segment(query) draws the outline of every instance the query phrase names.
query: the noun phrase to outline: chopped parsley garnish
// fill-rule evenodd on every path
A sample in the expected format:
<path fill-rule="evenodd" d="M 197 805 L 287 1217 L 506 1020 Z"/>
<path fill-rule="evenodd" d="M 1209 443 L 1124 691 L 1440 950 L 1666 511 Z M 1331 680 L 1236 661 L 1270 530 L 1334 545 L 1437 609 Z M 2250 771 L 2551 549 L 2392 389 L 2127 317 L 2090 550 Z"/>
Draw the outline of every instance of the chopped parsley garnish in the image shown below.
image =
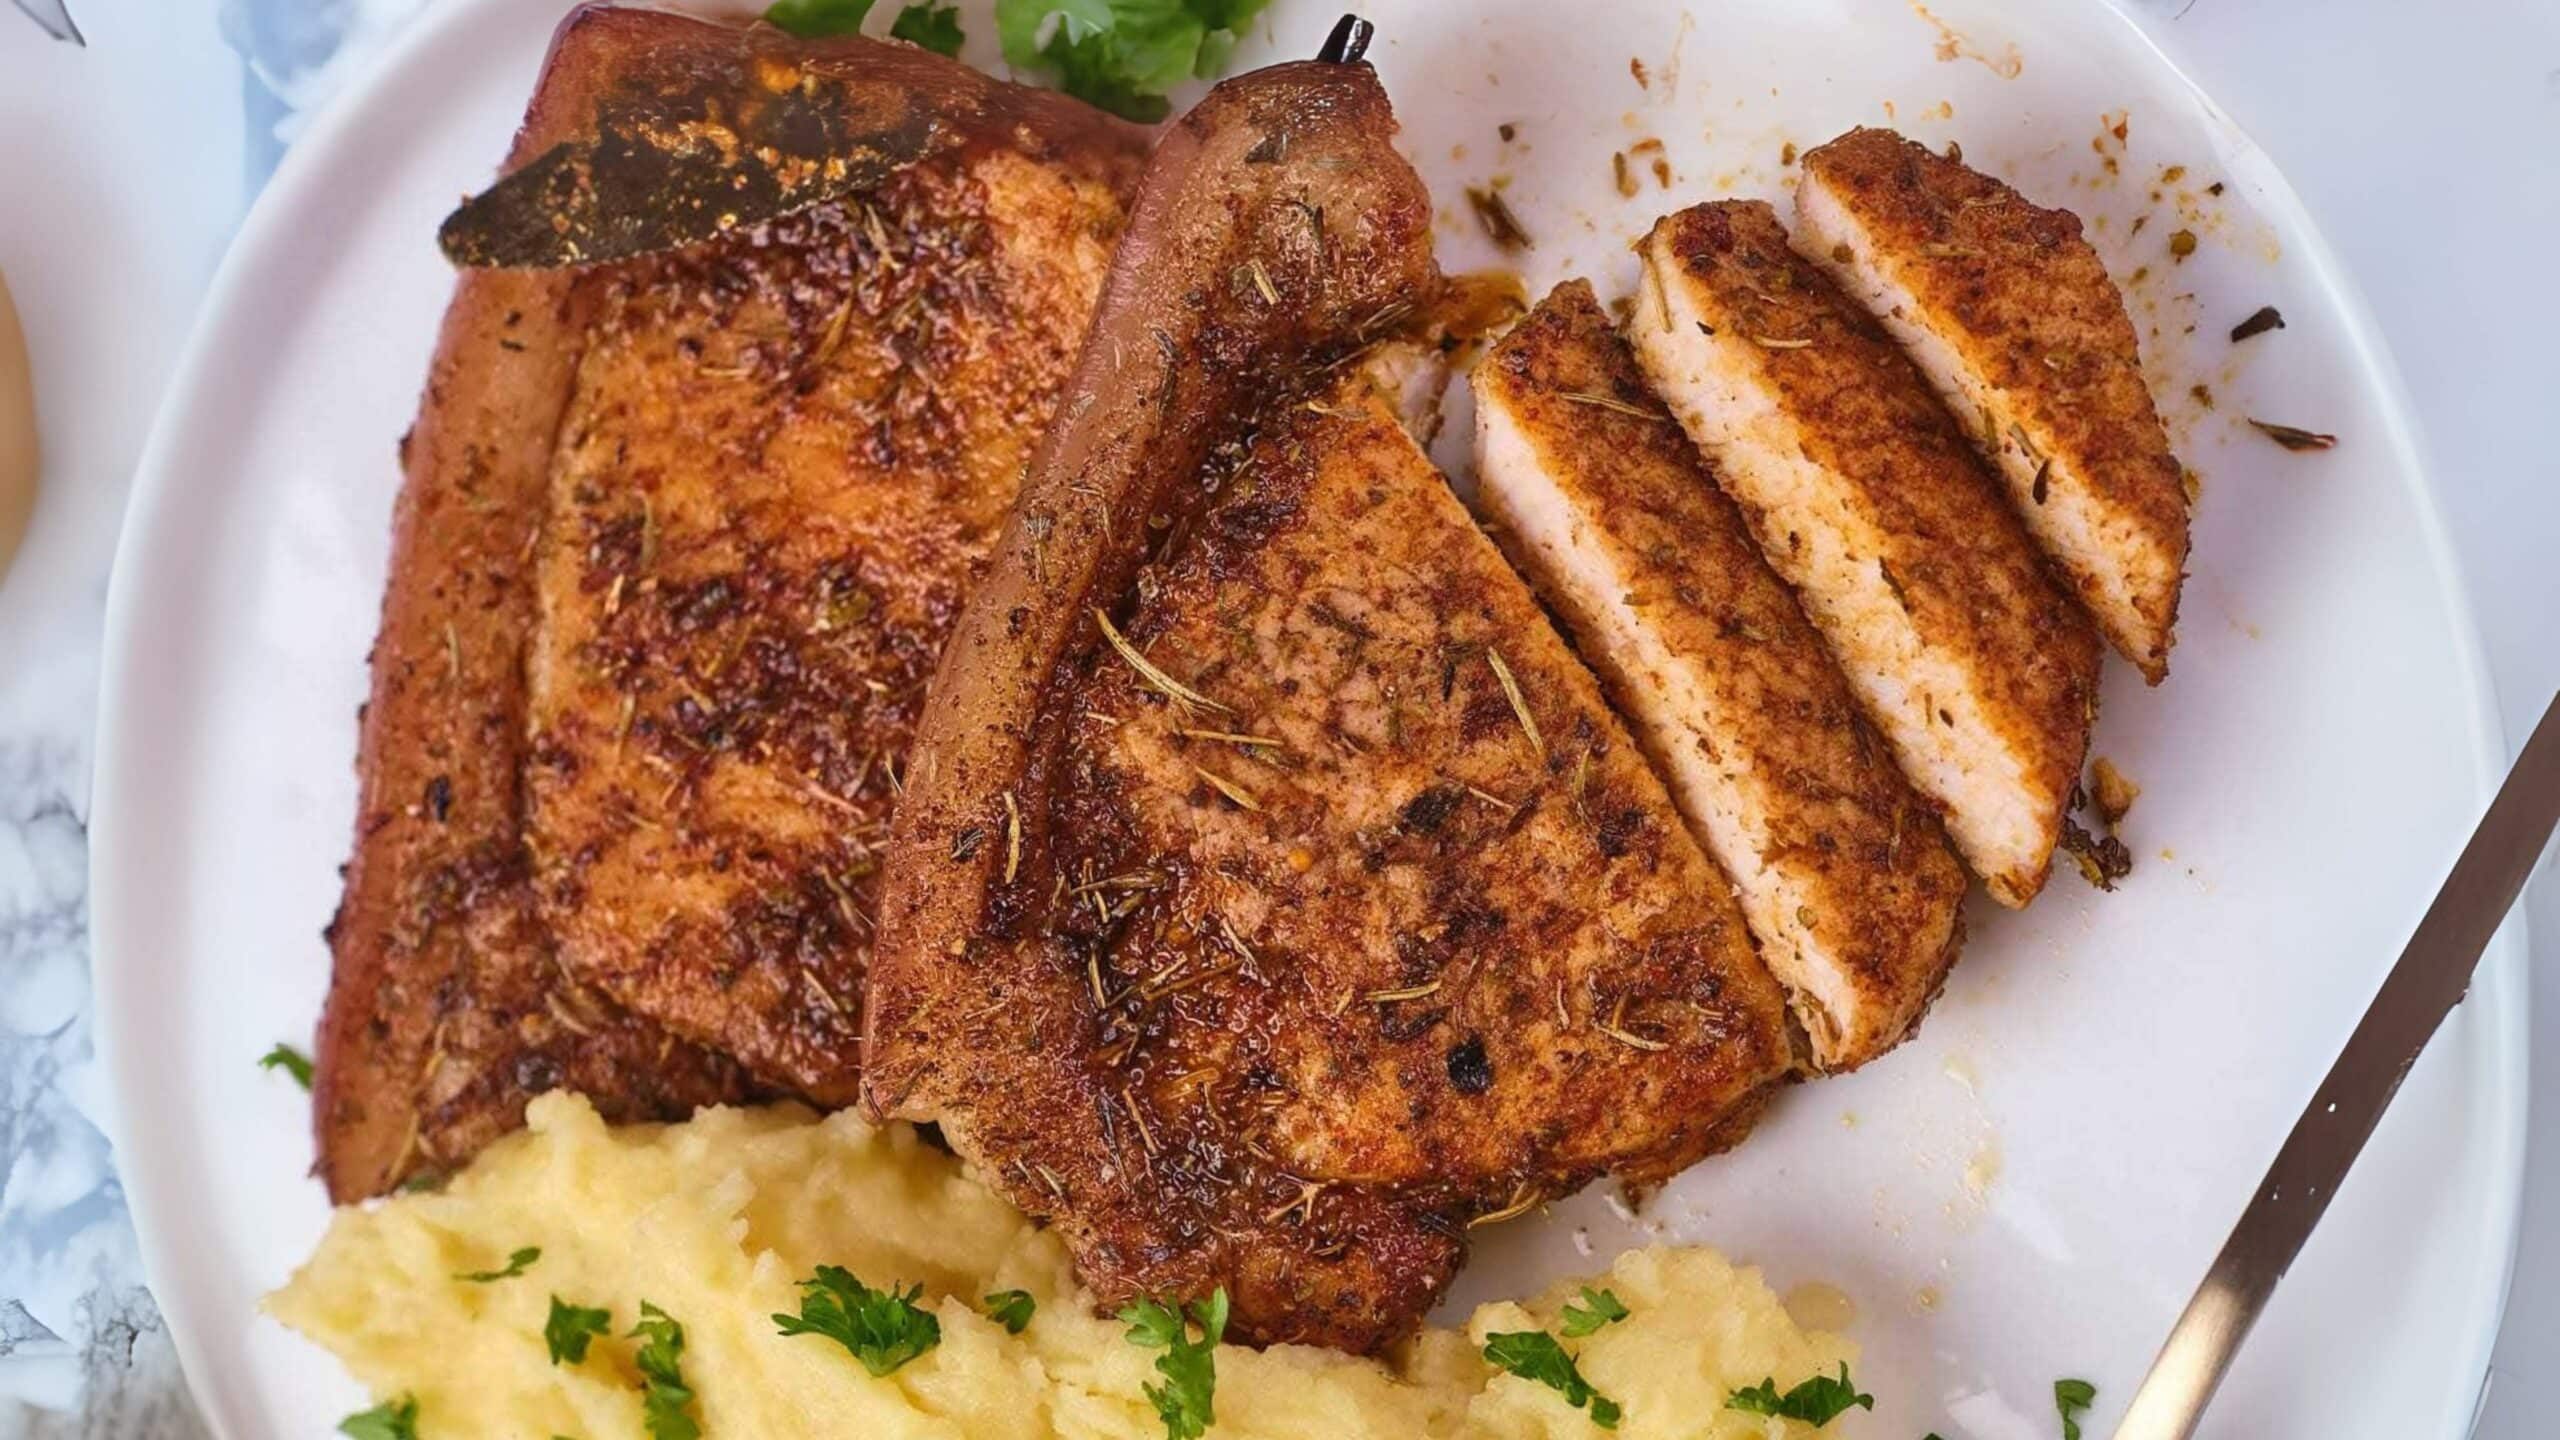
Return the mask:
<path fill-rule="evenodd" d="M 1490 1333 L 1482 1351 L 1485 1360 L 1503 1371 L 1558 1391 L 1570 1406 L 1587 1409 L 1593 1422 L 1602 1429 L 1616 1429 L 1623 1414 L 1620 1405 L 1601 1394 L 1581 1375 L 1572 1357 L 1553 1336 L 1543 1331 Z"/>
<path fill-rule="evenodd" d="M 775 0 L 762 15 L 766 21 L 794 35 L 806 38 L 857 33 L 877 0 Z"/>
<path fill-rule="evenodd" d="M 291 1045 L 279 1042 L 257 1061 L 259 1068 L 271 1070 L 282 1069 L 307 1093 L 313 1085 L 314 1065 L 311 1059 Z"/>
<path fill-rule="evenodd" d="M 520 1276 L 541 1257 L 542 1251 L 537 1247 L 525 1247 L 512 1251 L 504 1268 L 498 1269 L 456 1273 L 454 1278 L 473 1283 L 488 1283 Z"/>
<path fill-rule="evenodd" d="M 544 1336 L 551 1361 L 554 1365 L 583 1363 L 592 1340 L 609 1332 L 611 1322 L 609 1310 L 600 1308 L 587 1308 L 570 1305 L 555 1294 L 550 1297 L 550 1311 L 544 1327 Z"/>
<path fill-rule="evenodd" d="M 404 1394 L 395 1401 L 387 1402 L 373 1409 L 346 1417 L 337 1428 L 343 1434 L 357 1440 L 417 1440 L 416 1419 L 419 1405 L 411 1395 Z"/>
<path fill-rule="evenodd" d="M 1563 1310 L 1563 1333 L 1569 1338 L 1580 1338 L 1593 1334 L 1610 1324 L 1628 1318 L 1630 1312 L 1612 1290 L 1582 1287 L 1580 1304 L 1568 1303 Z"/>
<path fill-rule="evenodd" d="M 892 38 L 904 40 L 947 57 L 956 57 L 965 42 L 965 34 L 959 22 L 959 12 L 955 6 L 933 4 L 928 2 L 910 4 L 898 14 L 889 32 Z"/>
<path fill-rule="evenodd" d="M 1119 1311 L 1117 1318 L 1129 1326 L 1126 1339 L 1138 1346 L 1166 1351 L 1155 1360 L 1155 1369 L 1166 1379 L 1163 1385 L 1146 1384 L 1143 1391 L 1166 1426 L 1167 1440 L 1198 1440 L 1214 1421 L 1215 1364 L 1212 1352 L 1221 1341 L 1228 1322 L 1230 1306 L 1228 1293 L 1220 1286 L 1206 1302 L 1193 1302 L 1187 1307 L 1188 1321 L 1183 1308 L 1153 1300 L 1141 1300 Z M 1195 1323 L 1201 1336 L 1195 1341 L 1190 1332 Z"/>
<path fill-rule="evenodd" d="M 2080 1440 L 2082 1431 L 2078 1416 L 2092 1406 L 2097 1388 L 2086 1380 L 2065 1378 L 2054 1381 L 2054 1400 L 2061 1419 L 2063 1440 Z"/>
<path fill-rule="evenodd" d="M 1193 76 L 1210 77 L 1224 67 L 1244 26 L 1267 5 L 1267 0 L 996 0 L 995 16 L 1005 60 L 1016 69 L 1047 72 L 1064 91 L 1129 119 L 1153 122 L 1169 113 L 1165 91 Z"/>
<path fill-rule="evenodd" d="M 1026 1327 L 1035 1312 L 1036 1302 L 1028 1292 L 1018 1289 L 992 1292 L 983 1298 L 984 1313 L 992 1320 L 1005 1328 L 1009 1333 L 1019 1335 Z"/>
<path fill-rule="evenodd" d="M 702 1426 L 688 1412 L 695 1394 L 684 1382 L 679 1364 L 684 1344 L 683 1326 L 645 1299 L 640 1304 L 640 1318 L 631 1336 L 645 1340 L 635 1358 L 644 1379 L 644 1423 L 651 1440 L 699 1440 Z"/>
<path fill-rule="evenodd" d="M 1821 1427 L 1854 1406 L 1873 1411 L 1874 1396 L 1860 1393 L 1852 1382 L 1845 1360 L 1836 1378 L 1817 1374 L 1780 1395 L 1772 1378 L 1765 1378 L 1757 1386 L 1735 1391 L 1729 1396 L 1726 1409 L 1803 1421 Z"/>
<path fill-rule="evenodd" d="M 915 1303 L 923 1292 L 920 1284 L 902 1293 L 895 1289 L 873 1290 L 842 1267 L 819 1266 L 813 1277 L 803 1282 L 800 1315 L 776 1313 L 771 1316 L 782 1335 L 816 1334 L 838 1341 L 875 1377 L 886 1375 L 936 1347 L 941 1337 L 938 1318 Z"/>

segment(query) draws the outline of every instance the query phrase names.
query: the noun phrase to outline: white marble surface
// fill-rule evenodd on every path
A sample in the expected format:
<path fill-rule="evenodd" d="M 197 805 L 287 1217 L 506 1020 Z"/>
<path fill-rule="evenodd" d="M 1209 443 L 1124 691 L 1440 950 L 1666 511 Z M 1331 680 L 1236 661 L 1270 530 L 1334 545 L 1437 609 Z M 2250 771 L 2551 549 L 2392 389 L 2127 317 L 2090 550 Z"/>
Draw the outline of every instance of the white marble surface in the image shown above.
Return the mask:
<path fill-rule="evenodd" d="M 91 47 L 61 47 L 0 8 L 0 255 L 36 358 L 45 487 L 25 549 L 0 591 L 0 1434 L 22 1404 L 69 1408 L 88 1390 L 85 1412 L 40 1434 L 188 1435 L 173 1358 L 139 1274 L 98 1112 L 86 1017 L 85 817 L 98 625 L 107 569 L 127 481 L 161 385 L 241 203 L 240 83 L 207 7 L 74 3 Z"/>
<path fill-rule="evenodd" d="M 258 61 L 259 86 L 217 37 L 217 0 L 72 0 L 92 48 L 54 47 L 0 9 L 0 258 L 31 330 L 48 450 L 46 490 L 27 555 L 0 589 L 0 1436 L 162 1437 L 198 1434 L 134 1261 L 87 1059 L 84 823 L 99 606 L 126 475 L 195 299 L 243 202 L 293 127 L 268 87 L 307 103 L 347 73 L 325 61 L 341 29 L 378 40 L 416 0 L 220 0 L 223 26 Z M 2446 511 L 2466 564 L 2511 740 L 2560 686 L 2560 567 L 2549 554 L 2560 533 L 2559 291 L 2516 280 L 2517 265 L 2560 234 L 2560 168 L 2548 156 L 2560 128 L 2560 8 L 2542 0 L 2482 0 L 2421 10 L 2380 0 L 2128 0 L 2128 9 L 2278 158 L 2372 299 L 2420 407 Z M 2492 1440 L 2548 1435 L 2560 1390 L 2560 1132 L 2560 1066 L 2540 1068 L 2520 1269 L 2480 1434 Z M 2535 895 L 2535 1034 L 2560 1034 L 2560 887 L 2546 880 Z"/>

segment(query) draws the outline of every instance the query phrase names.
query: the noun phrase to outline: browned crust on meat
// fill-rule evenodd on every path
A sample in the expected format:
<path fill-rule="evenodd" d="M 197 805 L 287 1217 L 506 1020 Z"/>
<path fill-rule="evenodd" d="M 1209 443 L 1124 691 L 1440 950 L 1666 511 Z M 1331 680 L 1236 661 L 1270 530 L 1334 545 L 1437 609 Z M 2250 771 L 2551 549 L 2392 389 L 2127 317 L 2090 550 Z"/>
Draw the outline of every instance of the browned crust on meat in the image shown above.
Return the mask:
<path fill-rule="evenodd" d="M 360 747 L 361 805 L 344 898 L 331 930 L 334 977 L 320 1032 L 315 1107 L 320 1172 L 335 1200 L 355 1200 L 455 1164 L 518 1123 L 530 1096 L 558 1086 L 584 1091 L 612 1119 L 666 1118 L 752 1093 L 737 1065 L 634 1016 L 570 973 L 537 912 L 528 799 L 529 664 L 542 642 L 541 586 L 565 577 L 569 610 L 602 606 L 555 551 L 573 534 L 612 551 L 604 509 L 628 490 L 583 494 L 547 527 L 557 458 L 566 474 L 605 430 L 599 398 L 711 404 L 747 429 L 753 402 L 774 436 L 793 429 L 806 352 L 774 348 L 779 364 L 714 387 L 641 344 L 627 317 L 656 305 L 697 318 L 777 298 L 772 290 L 721 291 L 744 272 L 794 276 L 793 237 L 843 240 L 845 210 L 797 217 L 680 258 L 596 273 L 472 271 L 459 278 L 405 457 L 391 565 Z M 1063 98 L 1000 85 L 934 55 L 855 39 L 817 42 L 646 10 L 585 6 L 562 24 L 508 165 L 586 132 L 602 97 L 620 87 L 678 87 L 735 68 L 741 50 L 913 86 L 933 97 L 946 133 L 936 161 L 943 184 L 892 182 L 929 199 L 987 180 L 987 156 L 1004 154 L 1107 197 L 1134 176 L 1144 137 Z M 954 500 L 955 518 L 902 531 L 918 548 L 863 557 L 924 596 L 874 655 L 823 678 L 906 676 L 907 699 L 848 714 L 834 746 L 822 744 L 808 653 L 742 649 L 720 698 L 774 699 L 773 728 L 831 761 L 866 726 L 881 725 L 880 749 L 894 748 L 929 659 L 930 627 L 957 605 L 946 592 L 979 540 L 950 535 L 989 524 Z M 999 260 L 930 283 L 981 288 L 922 317 L 930 330 L 913 352 L 943 359 L 950 327 L 974 353 L 992 327 L 957 322 L 1034 311 L 1070 335 L 1091 303 L 1061 276 L 1008 270 Z M 1053 392 L 1068 341 L 1024 335 L 1020 382 L 873 408 L 884 425 L 931 406 L 1032 400 Z M 576 659 L 667 665 L 696 657 L 667 633 L 687 620 L 670 595 L 635 592 L 625 651 Z M 767 806 L 768 825 L 791 840 L 816 834 L 835 807 L 805 794 L 793 815 Z M 672 708 L 633 715 L 641 747 L 703 737 L 677 728 Z M 694 844 L 662 855 L 693 881 L 720 870 L 716 849 Z M 635 986 L 629 996 L 724 1042 L 725 1029 Z M 551 778 L 592 729 L 544 737 Z M 1038 426 L 1017 402 L 983 417 L 1021 439 Z M 574 847 L 539 856 L 552 872 L 592 870 Z M 851 1066 L 857 1021 L 836 1032 L 835 1074 Z M 781 929 L 753 910 L 736 918 L 757 945 Z M 826 1074 L 814 1063 L 764 1067 L 790 1084 Z M 1108 246 L 1102 232 L 1046 237 L 1064 257 L 1080 242 Z M 990 233 L 1008 223 L 1006 204 L 981 205 Z M 975 422 L 932 429 L 933 438 L 980 435 Z M 922 468 L 919 494 L 940 498 L 936 468 Z M 855 843 L 830 836 L 812 842 L 831 857 Z M 731 858 L 745 876 L 767 876 L 744 852 Z M 705 451 L 690 462 L 715 467 L 736 457 Z M 983 484 L 970 503 L 1000 508 Z M 813 940 L 796 930 L 776 950 Z M 893 355 L 902 339 L 871 336 Z"/>
<path fill-rule="evenodd" d="M 1068 735 L 1047 817 L 1021 833 L 1053 837 L 996 899 L 1023 938 L 967 957 L 969 1010 L 932 1023 L 932 1043 L 968 1063 L 980 1098 L 941 1110 L 946 1129 L 1026 1209 L 1058 1226 L 1100 1295 L 1232 1293 L 1242 1336 L 1369 1348 L 1408 1330 L 1453 1274 L 1467 1221 L 1616 1171 L 1657 1179 L 1734 1140 L 1792 1064 L 1781 996 L 1756 957 L 1727 891 L 1597 689 L 1389 411 L 1359 380 L 1269 420 L 1222 499 L 1198 519 L 1179 557 L 1142 573 L 1126 640 L 1219 709 L 1172 703 L 1108 647 L 1042 720 Z M 1015 865 L 1009 824 L 974 841 Z M 1499 677 L 1508 671 L 1538 731 L 1532 740 Z"/>
<path fill-rule="evenodd" d="M 516 1125 L 530 1096 L 566 1084 L 587 1092 L 618 1117 L 669 1115 L 743 1093 L 735 1067 L 667 1037 L 566 980 L 531 912 L 518 781 L 524 730 L 524 657 L 535 614 L 529 547 L 541 519 L 552 437 L 572 382 L 584 320 L 566 274 L 477 272 L 462 276 L 441 332 L 418 421 L 401 447 L 405 479 L 395 513 L 390 573 L 359 744 L 360 811 L 341 906 L 329 929 L 334 976 L 319 1030 L 314 1095 L 318 1171 L 335 1202 L 355 1201 L 453 1164 Z M 516 165 L 574 133 L 618 62 L 612 35 L 574 20 L 560 32 L 509 162 Z"/>
<path fill-rule="evenodd" d="M 1802 885 L 1805 929 L 1852 977 L 1860 1008 L 1854 1029 L 1816 1039 L 1826 1069 L 1850 1069 L 1899 1042 L 1935 995 L 1957 954 L 1967 879 L 1931 807 L 1913 792 L 1854 703 L 1845 679 L 1787 587 L 1762 558 L 1738 509 L 1715 485 L 1705 461 L 1658 402 L 1637 363 L 1584 280 L 1561 284 L 1488 354 L 1474 375 L 1480 403 L 1490 396 L 1512 413 L 1558 481 L 1580 500 L 1648 625 L 1672 654 L 1704 673 L 1730 718 L 1716 727 L 1713 762 L 1759 789 L 1773 826 L 1762 860 Z M 1538 557 L 1502 536 L 1551 606 L 1561 611 L 1625 715 L 1643 716 L 1638 694 L 1661 691 L 1662 677 L 1635 672 L 1633 657 L 1598 642 L 1594 597 L 1545 575 Z M 1636 718 L 1630 728 L 1666 768 L 1674 762 L 1659 747 L 1690 742 L 1686 735 L 1653 728 Z"/>
<path fill-rule="evenodd" d="M 2006 184 L 1889 130 L 1860 127 L 1803 155 L 1802 165 L 1838 192 L 1890 260 L 1894 276 L 1933 317 L 1960 328 L 1962 355 L 2027 412 L 2054 452 L 2073 455 L 2080 477 L 2112 515 L 2126 517 L 2163 561 L 2156 581 L 2135 591 L 2142 630 L 2111 636 L 2118 649 L 2156 685 L 2165 675 L 2189 539 L 2189 515 L 2180 472 L 2140 366 L 2137 336 L 2122 299 L 2074 212 L 2037 206 Z M 2108 615 L 2096 580 L 2084 572 L 2069 575 L 2096 615 Z M 2006 436 L 1974 437 L 1996 452 Z"/>
<path fill-rule="evenodd" d="M 1101 1297 L 1231 1290 L 1239 1337 L 1371 1348 L 1410 1330 L 1452 1273 L 1465 1221 L 1617 1166 L 1656 1176 L 1729 1139 L 1789 1066 L 1782 1003 L 1676 815 L 1582 673 L 1375 394 L 1327 378 L 1365 340 L 1436 299 L 1427 194 L 1389 145 L 1394 118 L 1365 66 L 1291 65 L 1227 81 L 1161 141 L 1067 398 L 933 684 L 891 847 L 866 1017 L 869 1097 L 882 1112 L 935 1122 L 982 1175 L 1061 1232 Z M 1176 707 L 1129 662 L 1142 649 L 1215 698 Z M 1489 659 L 1497 642 L 1550 749 L 1532 748 Z M 1376 698 L 1390 681 L 1422 705 L 1396 754 Z M 1208 670 L 1213 646 L 1267 632 L 1259 665 Z M 1555 877 L 1516 873 L 1530 852 L 1601 888 L 1559 901 Z M 1504 954 L 1562 988 L 1484 971 L 1480 957 Z M 1338 691 L 1366 685 L 1373 711 L 1355 730 Z M 1570 805 L 1576 760 L 1594 813 Z"/>
<path fill-rule="evenodd" d="M 1069 179 L 1059 159 L 1006 146 L 942 152 L 856 202 L 824 205 L 715 243 L 598 276 L 595 323 L 563 430 L 542 551 L 543 626 L 534 672 L 532 817 L 545 914 L 572 969 L 640 1013 L 737 1058 L 757 1076 L 834 1106 L 858 1097 L 861 991 L 872 939 L 879 864 L 914 722 L 945 637 L 1003 521 L 1091 314 L 1140 155 L 1133 131 L 1117 149 L 1117 184 Z"/>
<path fill-rule="evenodd" d="M 2085 614 L 2050 578 L 2033 543 L 1930 388 L 1876 322 L 1790 246 L 1782 224 L 1764 201 L 1721 201 L 1695 206 L 1660 219 L 1644 246 L 1664 252 L 1750 340 L 1760 374 L 1803 437 L 1807 458 L 1851 485 L 1890 553 L 1876 557 L 1924 644 L 1965 663 L 1992 725 L 2021 757 L 2035 793 L 2052 796 L 2054 834 L 2089 741 L 2097 700 L 2099 641 Z M 2043 884 L 2041 866 L 2032 874 L 2000 878 L 2023 905 Z M 1746 512 L 1765 549 L 1788 542 Z"/>
<path fill-rule="evenodd" d="M 876 1113 L 923 1119 L 968 1100 L 975 1088 L 968 1070 L 913 1015 L 956 987 L 950 954 L 988 930 L 1001 855 L 984 848 L 954 857 L 954 837 L 1003 827 L 1007 793 L 1037 824 L 1057 737 L 1038 728 L 1051 689 L 1102 642 L 1090 612 L 1118 601 L 1218 446 L 1234 443 L 1256 409 L 1311 364 L 1341 353 L 1436 297 L 1441 281 L 1429 248 L 1430 202 L 1417 177 L 1382 142 L 1395 126 L 1384 92 L 1366 66 L 1282 65 L 1225 82 L 1162 134 L 1058 419 L 1044 437 L 1013 517 L 951 638 L 919 723 L 888 857 L 867 1004 L 866 1091 Z M 1261 301 L 1253 276 L 1257 268 L 1279 303 Z"/>

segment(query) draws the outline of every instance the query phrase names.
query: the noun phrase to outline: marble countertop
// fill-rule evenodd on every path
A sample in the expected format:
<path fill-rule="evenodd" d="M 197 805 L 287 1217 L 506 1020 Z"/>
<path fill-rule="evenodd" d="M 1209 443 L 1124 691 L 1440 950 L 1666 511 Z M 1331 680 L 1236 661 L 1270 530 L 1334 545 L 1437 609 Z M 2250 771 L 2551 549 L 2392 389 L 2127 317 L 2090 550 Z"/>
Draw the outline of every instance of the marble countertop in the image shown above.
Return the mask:
<path fill-rule="evenodd" d="M 0 590 L 0 1437 L 184 1437 L 201 1433 L 136 1259 L 105 1133 L 87 1019 L 85 822 L 101 604 L 126 482 L 163 382 L 224 243 L 306 107 L 320 101 L 422 0 L 71 0 L 89 47 L 55 46 L 0 6 L 0 260 L 23 311 L 40 378 L 47 484 L 25 554 Z M 2543 152 L 2560 129 L 2560 8 L 2535 0 L 2415 8 L 2382 0 L 2243 4 L 2236 0 L 2120 0 L 2286 169 L 2372 301 L 2415 398 L 2484 636 L 2509 739 L 2519 738 L 2560 683 L 2560 569 L 2548 557 L 2560 529 L 2560 374 L 2546 338 L 2560 331 L 2560 290 L 2513 283 L 2511 257 L 2560 233 L 2560 171 Z M 2498 1440 L 2546 1435 L 2560 1389 L 2548 1366 L 2560 1343 L 2560 1065 L 2538 1067 L 2520 1264 L 2479 1433 Z M 2560 1033 L 2560 889 L 2547 870 L 2527 904 L 2535 938 L 2534 1034 Z"/>

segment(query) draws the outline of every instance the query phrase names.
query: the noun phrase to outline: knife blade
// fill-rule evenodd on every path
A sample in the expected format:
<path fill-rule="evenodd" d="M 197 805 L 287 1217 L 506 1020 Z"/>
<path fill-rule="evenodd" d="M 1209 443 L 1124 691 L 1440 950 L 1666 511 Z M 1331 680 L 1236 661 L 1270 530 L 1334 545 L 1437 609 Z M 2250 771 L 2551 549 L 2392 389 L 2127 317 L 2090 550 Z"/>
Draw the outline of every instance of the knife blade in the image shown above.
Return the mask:
<path fill-rule="evenodd" d="M 671 89 L 639 89 L 609 95 L 598 104 L 595 136 L 555 145 L 452 212 L 439 229 L 439 246 L 460 266 L 545 268 L 591 264 L 677 248 L 819 203 L 863 192 L 932 150 L 944 133 L 909 87 L 845 77 L 757 55 L 741 55 L 700 66 Z"/>
<path fill-rule="evenodd" d="M 2560 818 L 2560 697 L 2555 697 L 2368 1010 L 2295 1126 L 2170 1335 L 2116 1430 L 2114 1440 L 2187 1440 L 2265 1303 L 2302 1247 L 2425 1045 L 2466 992 L 2480 956 L 2517 898 Z"/>
<path fill-rule="evenodd" d="M 15 0 L 17 8 L 58 41 L 65 41 L 85 47 L 85 39 L 68 11 L 66 0 Z"/>

